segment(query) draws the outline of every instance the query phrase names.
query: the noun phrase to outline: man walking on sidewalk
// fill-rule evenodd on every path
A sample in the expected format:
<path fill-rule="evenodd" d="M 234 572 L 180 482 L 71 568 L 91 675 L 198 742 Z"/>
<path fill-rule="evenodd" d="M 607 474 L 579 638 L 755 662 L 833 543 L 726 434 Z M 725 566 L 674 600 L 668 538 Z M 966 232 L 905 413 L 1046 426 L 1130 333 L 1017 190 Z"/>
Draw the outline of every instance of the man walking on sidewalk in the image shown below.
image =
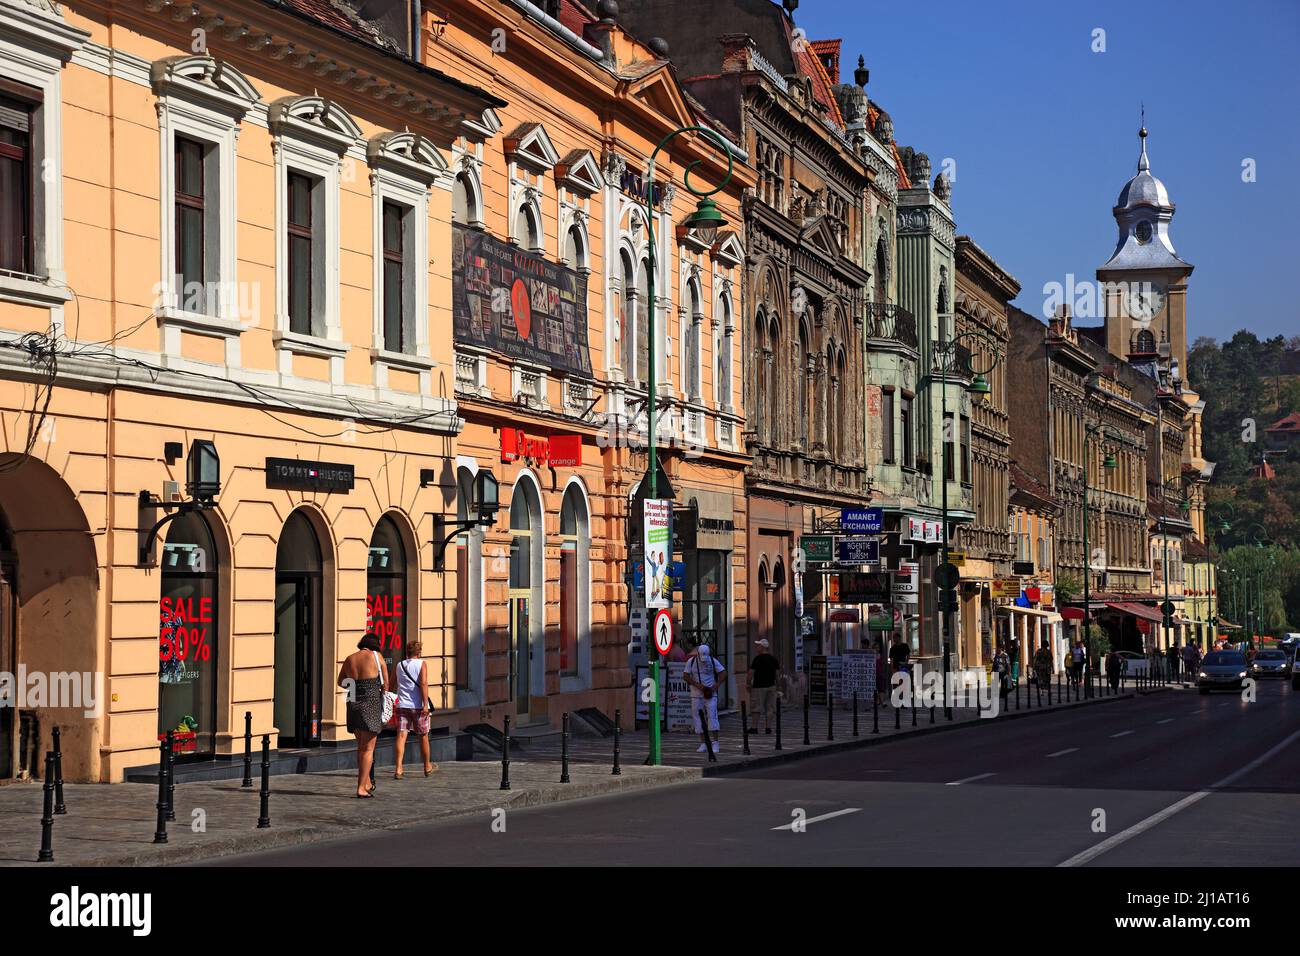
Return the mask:
<path fill-rule="evenodd" d="M 1177 641 L 1173 641 L 1166 651 L 1166 657 L 1169 673 L 1169 677 L 1170 681 L 1178 681 L 1179 677 L 1180 649 Z"/>
<path fill-rule="evenodd" d="M 691 689 L 692 714 L 696 732 L 700 735 L 701 745 L 696 752 L 705 753 L 708 749 L 708 740 L 701 718 L 702 710 L 713 735 L 712 749 L 715 754 L 721 749 L 718 737 L 720 729 L 717 707 L 717 688 L 726 672 L 724 666 L 712 655 L 709 645 L 703 643 L 685 666 L 684 676 Z"/>
<path fill-rule="evenodd" d="M 758 733 L 760 724 L 765 734 L 771 734 L 775 715 L 777 687 L 780 665 L 776 658 L 767 651 L 771 643 L 766 639 L 754 641 L 757 651 L 749 663 L 749 673 L 750 707 L 753 724 L 749 733 Z"/>

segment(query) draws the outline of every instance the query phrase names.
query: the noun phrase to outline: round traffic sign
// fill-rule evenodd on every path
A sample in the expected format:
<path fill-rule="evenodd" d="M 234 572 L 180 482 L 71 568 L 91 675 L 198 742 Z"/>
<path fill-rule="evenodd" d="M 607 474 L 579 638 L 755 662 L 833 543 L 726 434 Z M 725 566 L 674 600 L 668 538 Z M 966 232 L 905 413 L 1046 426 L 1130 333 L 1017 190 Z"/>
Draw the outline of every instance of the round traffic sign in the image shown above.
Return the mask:
<path fill-rule="evenodd" d="M 960 580 L 960 573 L 958 568 L 952 563 L 946 563 L 940 565 L 936 570 L 936 581 L 941 588 L 950 589 L 956 588 Z"/>
<path fill-rule="evenodd" d="M 670 652 L 673 645 L 673 624 L 671 612 L 665 608 L 657 611 L 654 620 L 654 639 L 655 645 L 661 655 L 666 655 Z"/>

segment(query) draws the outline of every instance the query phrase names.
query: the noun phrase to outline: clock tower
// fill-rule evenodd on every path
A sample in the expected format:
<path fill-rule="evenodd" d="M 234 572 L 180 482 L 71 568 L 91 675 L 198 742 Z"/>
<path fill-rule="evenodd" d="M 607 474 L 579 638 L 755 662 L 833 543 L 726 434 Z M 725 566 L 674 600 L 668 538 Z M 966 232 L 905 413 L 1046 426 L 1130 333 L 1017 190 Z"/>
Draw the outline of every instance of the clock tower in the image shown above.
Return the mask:
<path fill-rule="evenodd" d="M 1096 271 L 1105 302 L 1106 345 L 1109 351 L 1137 365 L 1151 364 L 1161 357 L 1176 363 L 1171 370 L 1176 377 L 1185 375 L 1187 346 L 1186 323 L 1186 283 L 1194 267 L 1177 256 L 1168 230 L 1175 211 L 1164 184 L 1151 174 L 1146 148 L 1147 129 L 1139 130 L 1141 148 L 1136 175 L 1125 184 L 1112 211 L 1118 226 L 1118 241 L 1111 258 Z"/>

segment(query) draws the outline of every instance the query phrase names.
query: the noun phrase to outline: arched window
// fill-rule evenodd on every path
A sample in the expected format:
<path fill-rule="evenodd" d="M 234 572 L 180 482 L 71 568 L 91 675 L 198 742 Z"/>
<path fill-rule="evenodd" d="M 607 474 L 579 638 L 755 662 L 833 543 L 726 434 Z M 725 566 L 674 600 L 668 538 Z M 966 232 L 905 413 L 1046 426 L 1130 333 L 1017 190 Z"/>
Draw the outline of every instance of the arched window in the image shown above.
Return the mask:
<path fill-rule="evenodd" d="M 536 209 L 531 202 L 525 202 L 517 209 L 515 224 L 515 234 L 517 243 L 522 249 L 532 252 L 540 252 L 542 244 L 541 227 Z"/>
<path fill-rule="evenodd" d="M 217 671 L 218 573 L 214 540 L 206 520 L 199 512 L 186 512 L 170 522 L 162 552 L 160 600 L 158 734 L 174 731 L 175 754 L 206 754 L 215 752 Z"/>
<path fill-rule="evenodd" d="M 809 404 L 814 363 L 809 347 L 808 333 L 806 323 L 800 322 L 797 379 L 797 402 L 796 411 L 798 418 L 798 432 L 800 445 L 806 454 L 809 449 L 811 428 L 809 422 L 811 411 Z"/>
<path fill-rule="evenodd" d="M 544 522 L 537 483 L 526 472 L 517 479 L 512 493 L 510 507 L 510 530 L 511 540 L 508 583 L 510 639 L 510 686 L 516 714 L 523 718 L 541 715 L 544 711 L 545 663 L 544 634 Z"/>
<path fill-rule="evenodd" d="M 767 335 L 768 388 L 765 399 L 768 403 L 766 415 L 769 444 L 776 445 L 781 440 L 780 393 L 782 386 L 779 354 L 786 350 L 780 349 L 780 327 L 775 317 L 769 317 Z"/>
<path fill-rule="evenodd" d="M 587 265 L 587 254 L 586 239 L 581 227 L 574 223 L 566 232 L 563 254 L 564 263 L 570 268 L 576 270 L 585 269 Z"/>
<path fill-rule="evenodd" d="M 575 483 L 566 488 L 562 504 L 560 526 L 561 539 L 560 566 L 560 656 L 559 665 L 561 678 L 585 678 L 590 672 L 590 590 L 589 576 L 590 530 L 587 502 L 580 486 Z"/>
<path fill-rule="evenodd" d="M 458 536 L 456 540 L 456 577 L 457 597 L 455 623 L 454 665 L 455 687 L 458 691 L 481 695 L 483 690 L 483 658 L 482 629 L 483 614 L 482 553 L 483 532 L 477 527 Z M 474 475 L 468 468 L 460 467 L 457 473 L 457 522 L 467 522 L 469 504 L 472 500 Z"/>
<path fill-rule="evenodd" d="M 635 269 L 631 258 L 625 250 L 620 256 L 622 269 L 621 332 L 621 358 L 626 381 L 636 382 L 635 351 L 636 302 L 637 293 Z"/>
<path fill-rule="evenodd" d="M 703 316 L 700 290 L 697 282 L 691 281 L 688 285 L 688 294 L 687 313 L 684 317 L 682 333 L 684 340 L 683 346 L 684 370 L 684 392 L 688 400 L 697 404 L 700 400 L 700 358 L 701 346 L 700 339 Z"/>
<path fill-rule="evenodd" d="M 477 205 L 477 194 L 469 172 L 465 171 L 457 175 L 454 183 L 453 190 L 452 218 L 454 223 L 469 225 L 477 223 L 481 220 L 481 215 Z"/>
<path fill-rule="evenodd" d="M 846 375 L 846 358 L 844 350 L 841 348 L 837 350 L 835 370 L 834 389 L 835 397 L 834 401 L 836 426 L 836 450 L 841 459 L 852 453 L 853 444 L 850 440 L 851 430 L 851 417 L 848 410 L 849 380 Z M 847 460 L 842 464 L 850 464 Z"/>
<path fill-rule="evenodd" d="M 644 387 L 649 381 L 649 309 L 654 307 L 649 301 L 649 261 L 643 258 L 637 272 L 637 281 L 635 345 L 636 349 L 636 381 Z M 662 370 L 657 369 L 655 374 L 661 374 Z"/>
<path fill-rule="evenodd" d="M 877 225 L 881 233 L 876 246 L 875 267 L 873 279 L 873 302 L 885 304 L 888 300 L 887 290 L 888 286 L 888 249 L 884 232 L 884 224 L 883 220 Z"/>
<path fill-rule="evenodd" d="M 824 418 L 826 425 L 825 445 L 827 453 L 833 460 L 838 452 L 839 440 L 838 431 L 839 423 L 837 419 L 838 407 L 838 386 L 835 345 L 832 341 L 827 348 L 825 374 Z"/>
<path fill-rule="evenodd" d="M 730 409 L 731 405 L 732 385 L 731 378 L 733 337 L 734 335 L 730 299 L 725 293 L 720 297 L 718 313 L 720 328 L 718 345 L 715 351 L 716 376 L 715 383 L 715 400 L 719 408 Z"/>
<path fill-rule="evenodd" d="M 1136 336 L 1136 353 L 1151 354 L 1157 352 L 1155 338 L 1152 332 L 1148 329 L 1141 329 Z"/>
<path fill-rule="evenodd" d="M 761 310 L 756 317 L 755 330 L 753 372 L 755 389 L 754 400 L 752 404 L 754 431 L 760 443 L 767 443 L 767 424 L 765 412 L 767 398 L 770 388 L 770 357 L 766 340 L 767 321 Z"/>
<path fill-rule="evenodd" d="M 387 662 L 392 674 L 394 666 L 405 657 L 405 640 L 414 630 L 408 619 L 411 605 L 408 599 L 406 549 L 396 523 L 391 516 L 385 515 L 377 523 L 369 546 L 367 571 L 366 631 L 378 635 L 381 645 L 381 653 Z"/>

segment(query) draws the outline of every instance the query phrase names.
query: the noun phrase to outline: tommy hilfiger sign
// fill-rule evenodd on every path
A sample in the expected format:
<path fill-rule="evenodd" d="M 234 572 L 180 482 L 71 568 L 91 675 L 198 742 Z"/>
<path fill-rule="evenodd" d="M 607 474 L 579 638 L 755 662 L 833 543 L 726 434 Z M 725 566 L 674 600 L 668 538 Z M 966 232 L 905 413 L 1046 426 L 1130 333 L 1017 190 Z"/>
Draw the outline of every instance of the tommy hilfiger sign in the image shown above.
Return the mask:
<path fill-rule="evenodd" d="M 265 462 L 266 484 L 268 488 L 349 493 L 354 486 L 354 466 L 347 464 L 267 457 Z"/>

